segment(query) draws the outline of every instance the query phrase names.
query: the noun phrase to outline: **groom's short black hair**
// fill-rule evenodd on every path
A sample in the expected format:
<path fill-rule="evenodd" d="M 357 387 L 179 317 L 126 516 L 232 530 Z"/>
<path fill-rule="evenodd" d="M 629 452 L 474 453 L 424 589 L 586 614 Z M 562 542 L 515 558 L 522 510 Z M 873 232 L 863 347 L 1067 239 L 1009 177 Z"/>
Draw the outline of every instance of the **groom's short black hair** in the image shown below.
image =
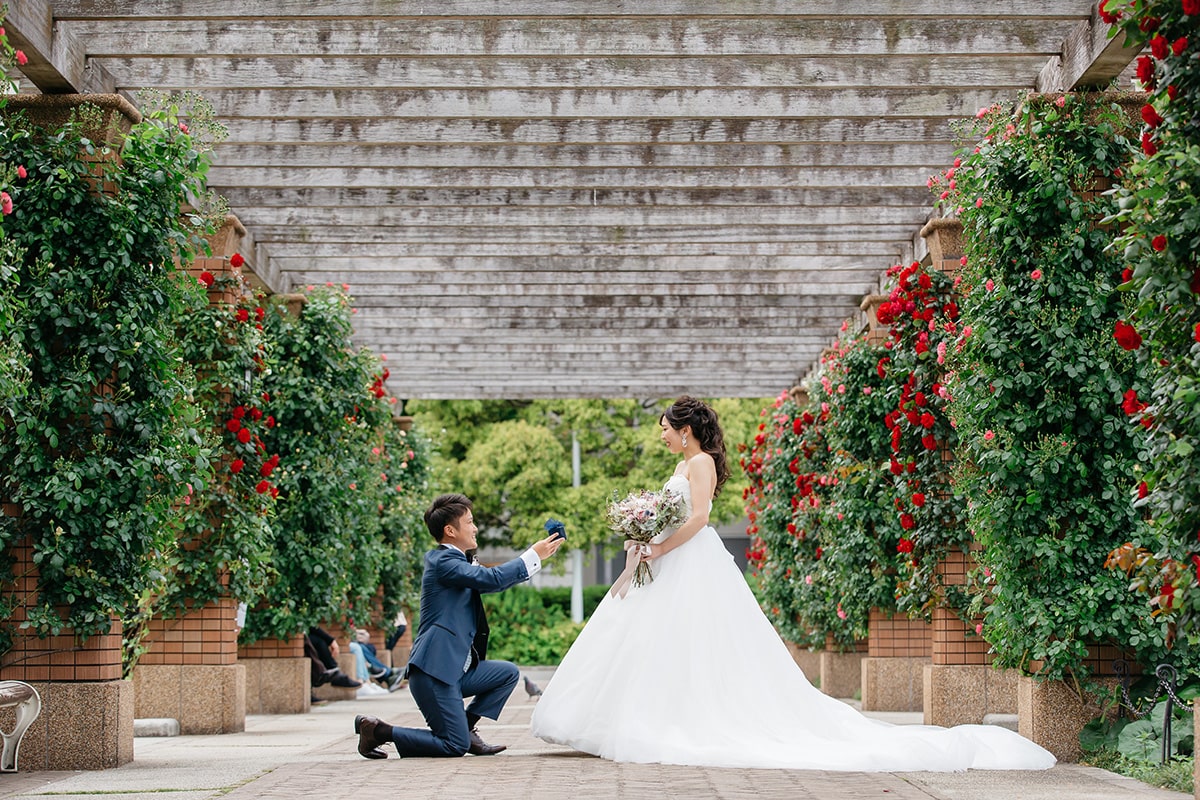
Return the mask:
<path fill-rule="evenodd" d="M 442 542 L 446 525 L 456 524 L 461 517 L 473 509 L 471 500 L 464 495 L 455 493 L 438 496 L 423 516 L 428 529 L 436 541 Z"/>

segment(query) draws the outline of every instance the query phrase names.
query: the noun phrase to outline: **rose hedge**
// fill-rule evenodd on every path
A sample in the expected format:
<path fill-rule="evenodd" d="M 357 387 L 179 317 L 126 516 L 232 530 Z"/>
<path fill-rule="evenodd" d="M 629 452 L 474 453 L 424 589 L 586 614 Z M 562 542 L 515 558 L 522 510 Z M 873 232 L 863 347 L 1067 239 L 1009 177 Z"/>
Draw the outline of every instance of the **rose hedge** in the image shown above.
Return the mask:
<path fill-rule="evenodd" d="M 1119 210 L 1113 218 L 1123 229 L 1117 244 L 1128 265 L 1126 289 L 1137 297 L 1126 328 L 1118 332 L 1127 347 L 1134 348 L 1145 373 L 1147 383 L 1126 385 L 1128 411 L 1148 427 L 1144 499 L 1140 500 L 1153 525 L 1113 555 L 1112 565 L 1124 568 L 1134 579 L 1133 587 L 1149 596 L 1150 609 L 1161 629 L 1160 636 L 1174 647 L 1173 661 L 1190 661 L 1200 641 L 1200 259 L 1200 48 L 1200 2 L 1189 0 L 1122 2 L 1107 0 L 1100 12 L 1134 44 L 1147 46 L 1137 65 L 1137 73 L 1150 94 L 1142 109 L 1141 148 L 1118 195 Z"/>
<path fill-rule="evenodd" d="M 18 298 L 5 329 L 5 348 L 15 348 L 28 368 L 27 393 L 2 397 L 7 422 L 0 431 L 0 458 L 6 466 L 0 493 L 22 508 L 20 518 L 0 518 L 0 548 L 6 549 L 23 536 L 32 537 L 41 598 L 26 612 L 33 632 L 50 635 L 68 625 L 83 636 L 108 629 L 112 616 L 138 606 L 159 583 L 164 557 L 172 552 L 177 518 L 173 510 L 186 494 L 186 487 L 204 485 L 210 473 L 190 373 L 181 363 L 172 341 L 176 314 L 202 290 L 194 281 L 182 281 L 175 264 L 190 261 L 196 238 L 210 229 L 198 215 L 180 216 L 182 203 L 204 199 L 207 157 L 166 111 L 151 109 L 123 141 L 121 167 L 114 160 L 85 161 L 80 157 L 102 155 L 106 146 L 90 141 L 84 133 L 100 111 L 83 105 L 62 128 L 47 130 L 31 124 L 22 114 L 10 114 L 0 121 L 0 151 L 8 167 L 24 174 L 10 187 L 13 209 L 2 229 L 19 283 L 8 288 Z M 115 189 L 109 194 L 95 192 L 97 176 Z"/>
<path fill-rule="evenodd" d="M 981 113 L 983 141 L 963 158 L 949 202 L 956 205 L 964 228 L 966 259 L 961 286 L 963 323 L 970 326 L 948 354 L 950 409 L 959 435 L 957 483 L 968 499 L 965 523 L 981 547 L 983 589 L 974 607 L 986 615 L 982 633 L 996 651 L 996 663 L 1056 679 L 1086 679 L 1084 660 L 1089 644 L 1112 643 L 1153 657 L 1163 649 L 1164 639 L 1125 590 L 1121 576 L 1102 569 L 1107 551 L 1143 527 L 1135 506 L 1141 428 L 1130 424 L 1122 407 L 1124 390 L 1140 380 L 1136 360 L 1114 340 L 1114 328 L 1129 312 L 1126 296 L 1114 290 L 1121 281 L 1122 261 L 1110 247 L 1113 231 L 1099 222 L 1115 208 L 1113 198 L 1098 192 L 1119 178 L 1130 154 L 1128 117 L 1118 103 L 1103 96 L 1029 97 L 1016 112 L 998 106 Z"/>

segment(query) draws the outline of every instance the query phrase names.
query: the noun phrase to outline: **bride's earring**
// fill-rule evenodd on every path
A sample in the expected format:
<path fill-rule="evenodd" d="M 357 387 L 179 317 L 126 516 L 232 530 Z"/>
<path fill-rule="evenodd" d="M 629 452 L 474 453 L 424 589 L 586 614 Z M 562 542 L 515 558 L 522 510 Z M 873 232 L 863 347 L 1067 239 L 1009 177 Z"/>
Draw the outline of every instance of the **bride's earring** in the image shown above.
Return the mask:
<path fill-rule="evenodd" d="M 681 436 L 681 444 L 683 448 L 687 448 L 687 442 L 688 442 L 686 433 L 685 434 Z"/>

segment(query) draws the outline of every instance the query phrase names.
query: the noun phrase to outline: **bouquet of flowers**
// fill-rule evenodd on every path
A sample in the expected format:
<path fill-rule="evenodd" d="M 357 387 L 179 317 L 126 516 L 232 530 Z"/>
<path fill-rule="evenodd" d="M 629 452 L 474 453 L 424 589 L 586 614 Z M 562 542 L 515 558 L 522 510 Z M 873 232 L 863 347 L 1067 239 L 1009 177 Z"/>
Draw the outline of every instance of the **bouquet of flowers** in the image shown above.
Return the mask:
<path fill-rule="evenodd" d="M 607 520 L 613 531 L 636 543 L 632 548 L 627 541 L 626 550 L 630 555 L 627 559 L 627 574 L 636 556 L 636 568 L 632 576 L 634 585 L 641 586 L 653 578 L 650 563 L 640 560 L 640 554 L 645 550 L 640 546 L 647 544 L 657 535 L 667 529 L 682 524 L 686 518 L 683 496 L 673 492 L 643 490 L 631 493 L 623 499 L 619 499 L 616 491 L 606 513 Z M 618 586 L 623 582 L 619 578 Z M 614 589 L 620 591 L 615 584 Z"/>

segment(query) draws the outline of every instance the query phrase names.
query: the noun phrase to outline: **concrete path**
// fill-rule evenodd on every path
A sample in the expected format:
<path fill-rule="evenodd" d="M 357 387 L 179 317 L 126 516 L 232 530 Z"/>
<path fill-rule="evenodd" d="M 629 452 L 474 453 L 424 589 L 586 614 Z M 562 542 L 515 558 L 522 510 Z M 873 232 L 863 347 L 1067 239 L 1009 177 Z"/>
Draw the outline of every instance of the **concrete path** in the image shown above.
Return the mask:
<path fill-rule="evenodd" d="M 95 800 L 190 800 L 288 800 L 311 797 L 326 800 L 388 800 L 392 798 L 447 798 L 451 800 L 582 800 L 602 797 L 629 800 L 788 798 L 798 800 L 833 800 L 888 797 L 898 800 L 1118 800 L 1184 800 L 1188 795 L 1167 792 L 1094 768 L 1063 764 L 1045 772 L 872 773 L 715 769 L 652 765 L 617 764 L 541 742 L 530 735 L 528 725 L 534 704 L 519 686 L 500 720 L 479 725 L 485 741 L 508 744 L 509 750 L 497 756 L 454 759 L 398 759 L 390 747 L 387 761 L 368 761 L 358 756 L 351 722 L 356 713 L 368 713 L 405 726 L 423 724 L 409 692 L 316 706 L 308 715 L 249 716 L 244 734 L 136 739 L 134 763 L 106 771 L 0 774 L 0 798 Z M 920 722 L 920 715 L 873 715 L 896 722 Z M 533 669 L 527 673 L 544 685 L 550 671 Z"/>

